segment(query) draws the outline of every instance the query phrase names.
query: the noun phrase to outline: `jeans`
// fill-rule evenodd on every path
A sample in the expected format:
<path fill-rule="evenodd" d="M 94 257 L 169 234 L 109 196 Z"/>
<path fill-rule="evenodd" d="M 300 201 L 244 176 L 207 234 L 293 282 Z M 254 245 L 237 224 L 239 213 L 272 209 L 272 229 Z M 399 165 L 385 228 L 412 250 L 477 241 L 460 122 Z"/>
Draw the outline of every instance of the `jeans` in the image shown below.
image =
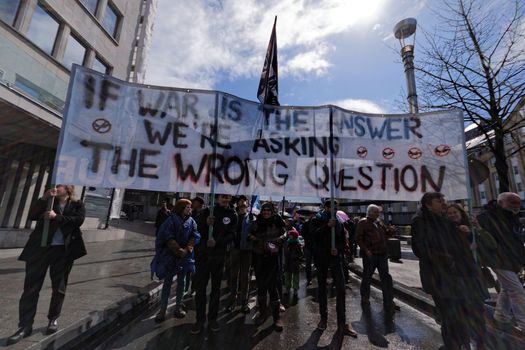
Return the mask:
<path fill-rule="evenodd" d="M 161 293 L 160 309 L 165 311 L 167 308 L 168 304 L 174 277 L 175 275 L 174 268 L 172 268 L 167 271 L 163 281 L 163 285 Z M 180 282 L 177 283 L 180 285 Z"/>
<path fill-rule="evenodd" d="M 518 327 L 525 331 L 525 291 L 516 273 L 508 270 L 494 269 L 498 280 L 501 285 L 501 290 L 498 296 L 494 317 L 496 320 L 504 322 L 510 322 L 513 314 L 516 320 Z"/>
<path fill-rule="evenodd" d="M 239 299 L 242 304 L 246 304 L 248 299 L 249 279 L 249 275 L 252 258 L 252 250 L 243 250 L 232 248 L 230 252 L 230 301 L 233 302 L 237 298 L 237 294 L 239 290 Z"/>
<path fill-rule="evenodd" d="M 345 287 L 345 283 L 341 256 L 334 257 L 333 255 L 328 257 L 316 257 L 317 269 L 318 291 L 318 297 L 321 319 L 327 319 L 328 315 L 327 304 L 327 279 L 328 269 L 330 268 L 331 272 L 336 288 L 336 302 L 337 322 L 339 326 L 346 325 Z"/>
<path fill-rule="evenodd" d="M 47 319 L 53 320 L 59 317 L 65 297 L 66 288 L 69 274 L 73 265 L 73 261 L 66 259 L 64 245 L 58 246 L 51 246 L 46 249 L 39 258 L 26 263 L 26 273 L 24 283 L 24 289 L 19 304 L 19 327 L 26 327 L 32 326 L 36 312 L 39 296 L 48 269 L 49 267 L 52 286 L 52 294 Z"/>
<path fill-rule="evenodd" d="M 388 263 L 388 258 L 387 254 L 374 254 L 370 257 L 365 255 L 363 258 L 363 275 L 360 288 L 360 292 L 362 301 L 368 300 L 370 296 L 370 286 L 375 269 L 377 268 L 380 277 L 383 296 L 383 303 L 387 306 L 391 306 L 393 302 L 393 284 L 391 275 L 389 274 Z"/>

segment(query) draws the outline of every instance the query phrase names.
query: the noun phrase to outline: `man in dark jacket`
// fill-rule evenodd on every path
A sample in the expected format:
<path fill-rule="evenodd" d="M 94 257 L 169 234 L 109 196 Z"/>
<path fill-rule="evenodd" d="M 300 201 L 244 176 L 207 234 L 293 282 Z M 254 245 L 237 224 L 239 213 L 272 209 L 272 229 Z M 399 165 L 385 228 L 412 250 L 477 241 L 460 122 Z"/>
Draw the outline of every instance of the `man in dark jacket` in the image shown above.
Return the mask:
<path fill-rule="evenodd" d="M 497 243 L 497 249 L 493 264 L 498 280 L 501 285 L 501 290 L 498 296 L 494 318 L 498 321 L 504 323 L 508 323 L 512 321 L 512 315 L 516 319 L 517 325 L 525 333 L 525 291 L 519 279 L 517 274 L 525 265 L 525 252 L 523 238 L 523 234 L 525 234 L 525 228 L 520 223 L 518 215 L 520 210 L 521 202 L 520 197 L 515 193 L 507 192 L 499 195 L 497 200 L 497 204 L 488 208 L 482 213 L 477 218 L 480 225 L 493 236 Z"/>
<path fill-rule="evenodd" d="M 415 255 L 419 258 L 420 274 L 423 290 L 432 296 L 441 318 L 441 331 L 446 349 L 459 349 L 463 346 L 470 347 L 470 335 L 475 333 L 478 349 L 483 347 L 483 336 L 485 329 L 483 314 L 483 296 L 478 279 L 480 274 L 470 249 L 462 240 L 454 225 L 442 215 L 446 205 L 444 197 L 441 193 L 431 192 L 423 195 L 420 209 L 413 219 L 412 224 L 412 248 Z M 471 333 L 469 327 L 476 327 Z"/>
<path fill-rule="evenodd" d="M 357 337 L 357 333 L 352 328 L 346 321 L 345 290 L 345 282 L 343 268 L 343 257 L 345 246 L 345 235 L 342 223 L 331 215 L 331 200 L 325 200 L 324 210 L 318 213 L 312 221 L 310 228 L 312 237 L 315 247 L 315 257 L 314 261 L 317 268 L 318 292 L 318 297 L 321 319 L 317 328 L 320 330 L 325 330 L 327 326 L 327 319 L 328 315 L 327 304 L 327 276 L 329 267 L 336 287 L 336 306 L 338 329 L 342 334 Z M 331 244 L 331 236 L 332 228 L 335 228 L 335 248 Z"/>
<path fill-rule="evenodd" d="M 364 307 L 369 307 L 370 287 L 372 276 L 377 267 L 380 276 L 385 314 L 394 314 L 393 291 L 393 284 L 391 275 L 389 274 L 388 263 L 387 238 L 391 235 L 391 231 L 379 220 L 380 211 L 380 207 L 372 204 L 367 207 L 367 217 L 360 220 L 356 229 L 356 240 L 363 252 L 363 276 L 360 289 L 361 295 L 361 305 Z"/>
<path fill-rule="evenodd" d="M 31 333 L 38 302 L 39 294 L 49 267 L 52 286 L 52 293 L 48 316 L 49 322 L 46 333 L 51 334 L 58 330 L 58 321 L 64 300 L 68 277 L 74 260 L 84 256 L 86 252 L 80 229 L 85 217 L 85 209 L 82 202 L 74 200 L 74 185 L 59 185 L 45 192 L 44 196 L 31 206 L 29 213 L 29 220 L 37 220 L 37 224 L 20 256 L 19 260 L 26 262 L 26 272 L 24 284 L 24 290 L 21 297 L 19 307 L 19 329 L 7 340 L 7 344 L 13 344 L 30 335 Z M 50 221 L 47 241 L 42 243 L 45 218 Z M 51 197 L 55 197 L 52 210 L 47 211 L 47 202 Z"/>
<path fill-rule="evenodd" d="M 231 195 L 217 194 L 217 202 L 213 209 L 213 216 L 209 207 L 200 212 L 196 220 L 198 226 L 198 230 L 201 234 L 201 243 L 195 248 L 196 266 L 196 272 L 193 282 L 195 284 L 196 322 L 191 331 L 192 334 L 198 334 L 203 330 L 206 319 L 206 291 L 208 283 L 211 277 L 211 290 L 208 314 L 208 327 L 214 332 L 218 332 L 220 328 L 217 321 L 217 317 L 219 308 L 220 288 L 224 266 L 224 262 L 228 244 L 233 241 L 237 225 L 237 216 L 234 210 L 229 208 L 229 204 L 231 199 Z M 213 230 L 211 236 L 209 230 L 211 225 Z"/>

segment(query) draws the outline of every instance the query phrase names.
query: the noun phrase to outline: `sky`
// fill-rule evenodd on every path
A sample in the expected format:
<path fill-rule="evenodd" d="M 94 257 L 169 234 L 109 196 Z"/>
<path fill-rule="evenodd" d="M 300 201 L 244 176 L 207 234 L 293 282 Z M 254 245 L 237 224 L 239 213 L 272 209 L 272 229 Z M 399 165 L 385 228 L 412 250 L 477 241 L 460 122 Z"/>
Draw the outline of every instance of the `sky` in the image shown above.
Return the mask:
<path fill-rule="evenodd" d="M 332 104 L 355 111 L 381 114 L 406 112 L 404 71 L 399 52 L 400 45 L 391 32 L 396 23 L 404 18 L 415 17 L 420 27 L 431 28 L 435 20 L 428 4 L 430 0 L 203 0 L 186 1 L 173 0 L 158 0 L 152 43 L 148 59 L 146 78 L 147 84 L 184 88 L 195 88 L 223 91 L 255 102 L 262 67 L 275 16 L 277 16 L 277 36 L 279 71 L 279 98 L 281 105 L 313 106 Z M 416 40 L 415 65 L 418 58 L 418 45 Z"/>

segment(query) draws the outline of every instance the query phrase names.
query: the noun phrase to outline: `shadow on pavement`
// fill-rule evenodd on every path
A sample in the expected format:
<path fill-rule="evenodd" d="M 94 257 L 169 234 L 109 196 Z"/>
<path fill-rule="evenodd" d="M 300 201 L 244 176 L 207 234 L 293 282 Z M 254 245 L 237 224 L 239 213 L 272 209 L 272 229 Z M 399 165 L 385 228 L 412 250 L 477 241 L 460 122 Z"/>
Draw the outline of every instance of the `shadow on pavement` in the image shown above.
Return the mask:
<path fill-rule="evenodd" d="M 379 329 L 383 328 L 378 324 L 377 319 L 382 318 L 380 313 L 373 314 L 371 307 L 364 307 L 362 313 L 360 320 L 352 323 L 353 328 L 360 334 L 366 334 L 371 344 L 383 348 L 388 348 L 389 342 L 379 330 Z"/>

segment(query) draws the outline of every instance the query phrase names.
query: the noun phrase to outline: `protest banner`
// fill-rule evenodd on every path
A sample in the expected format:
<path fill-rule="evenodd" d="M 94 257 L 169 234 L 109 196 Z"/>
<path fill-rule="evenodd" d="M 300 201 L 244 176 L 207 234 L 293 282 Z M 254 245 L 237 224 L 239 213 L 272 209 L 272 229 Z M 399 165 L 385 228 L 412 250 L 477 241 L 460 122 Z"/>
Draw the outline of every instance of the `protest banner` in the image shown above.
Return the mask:
<path fill-rule="evenodd" d="M 239 98 L 223 92 L 147 86 L 125 82 L 75 65 L 70 83 L 69 101 L 63 122 L 55 170 L 55 183 L 68 183 L 88 186 L 180 192 L 211 192 L 211 184 L 215 181 L 215 193 L 329 197 L 332 180 L 334 197 L 345 199 L 416 201 L 426 191 L 440 191 L 451 199 L 467 198 L 467 183 L 462 111 L 446 111 L 413 115 L 376 115 L 349 111 L 333 106 L 307 107 L 264 105 Z M 334 161 L 331 173 L 331 156 Z"/>

